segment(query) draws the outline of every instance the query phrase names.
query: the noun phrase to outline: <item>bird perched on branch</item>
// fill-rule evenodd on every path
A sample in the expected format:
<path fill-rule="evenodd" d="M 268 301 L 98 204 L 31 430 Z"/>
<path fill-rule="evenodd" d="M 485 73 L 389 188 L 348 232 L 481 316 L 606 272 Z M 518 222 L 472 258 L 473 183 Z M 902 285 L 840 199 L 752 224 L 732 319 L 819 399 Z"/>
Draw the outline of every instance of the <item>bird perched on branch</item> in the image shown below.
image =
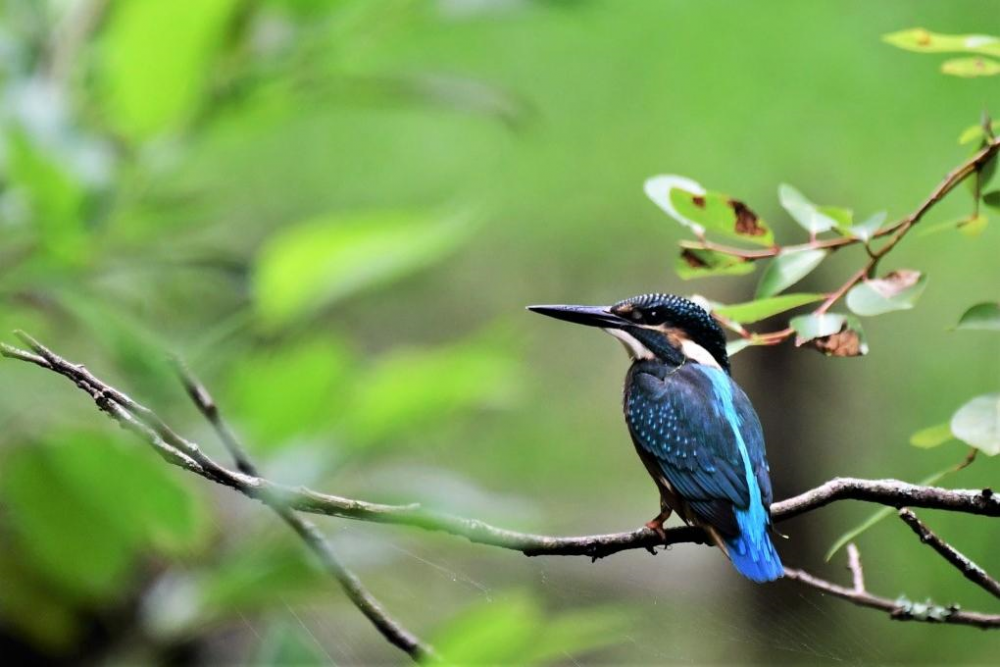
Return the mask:
<path fill-rule="evenodd" d="M 647 294 L 624 300 L 609 307 L 558 305 L 529 306 L 529 310 L 565 321 L 601 328 L 622 342 L 632 360 L 625 382 L 624 401 L 625 420 L 638 453 L 661 493 L 661 513 L 646 525 L 663 535 L 663 522 L 676 510 L 686 523 L 702 526 L 742 575 L 761 583 L 782 577 L 783 566 L 770 538 L 772 490 L 761 425 L 748 397 L 732 379 L 723 331 L 708 312 L 686 298 L 662 294 Z"/>

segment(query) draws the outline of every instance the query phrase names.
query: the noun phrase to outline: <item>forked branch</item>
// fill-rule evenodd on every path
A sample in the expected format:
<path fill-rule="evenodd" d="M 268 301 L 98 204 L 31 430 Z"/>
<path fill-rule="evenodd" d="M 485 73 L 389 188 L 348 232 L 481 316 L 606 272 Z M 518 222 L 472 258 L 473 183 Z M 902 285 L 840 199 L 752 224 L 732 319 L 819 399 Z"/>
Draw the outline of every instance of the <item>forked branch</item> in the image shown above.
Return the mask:
<path fill-rule="evenodd" d="M 657 546 L 684 543 L 708 543 L 707 537 L 699 527 L 668 528 L 663 538 L 646 527 L 627 532 L 575 537 L 559 537 L 510 531 L 479 521 L 425 509 L 418 504 L 390 505 L 366 502 L 278 484 L 261 477 L 206 390 L 188 374 L 185 385 L 200 411 L 212 424 L 241 471 L 232 470 L 216 462 L 192 442 L 178 435 L 154 412 L 96 377 L 82 366 L 67 361 L 24 333 L 18 333 L 31 352 L 0 343 L 0 355 L 37 365 L 66 377 L 92 398 L 98 407 L 126 428 L 138 434 L 168 462 L 265 503 L 281 515 L 320 558 L 329 571 L 339 580 L 353 601 L 393 643 L 415 658 L 431 655 L 430 649 L 392 620 L 349 571 L 344 568 L 316 528 L 295 514 L 299 511 L 374 522 L 405 525 L 462 536 L 472 542 L 519 551 L 527 555 L 584 555 L 596 560 L 620 551 L 639 548 L 654 551 Z M 1000 502 L 990 490 L 954 490 L 910 484 L 895 480 L 871 480 L 837 478 L 799 495 L 771 505 L 776 522 L 798 516 L 837 501 L 857 500 L 895 507 L 919 507 L 1000 517 Z M 889 612 L 894 619 L 952 623 L 1000 628 L 1000 616 L 962 611 L 956 608 L 888 600 L 867 593 L 856 548 L 850 554 L 854 588 L 845 588 L 796 569 L 785 569 L 787 578 L 861 605 Z"/>

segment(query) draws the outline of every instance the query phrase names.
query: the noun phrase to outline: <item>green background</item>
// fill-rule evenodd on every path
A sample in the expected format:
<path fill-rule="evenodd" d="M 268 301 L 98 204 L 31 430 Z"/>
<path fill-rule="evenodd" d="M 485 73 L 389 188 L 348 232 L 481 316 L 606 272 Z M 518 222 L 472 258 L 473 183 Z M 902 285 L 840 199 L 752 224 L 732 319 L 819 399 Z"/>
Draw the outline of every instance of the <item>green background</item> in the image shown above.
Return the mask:
<path fill-rule="evenodd" d="M 3 189 L 0 205 L 0 329 L 22 328 L 161 411 L 180 430 L 222 456 L 170 373 L 164 353 L 179 353 L 204 378 L 271 478 L 374 501 L 414 501 L 508 527 L 559 535 L 631 530 L 657 513 L 657 496 L 629 441 L 619 412 L 625 356 L 609 338 L 525 313 L 528 303 L 605 303 L 643 292 L 697 293 L 726 304 L 752 299 L 756 276 L 680 281 L 671 268 L 684 230 L 644 198 L 641 183 L 655 173 L 680 173 L 749 202 L 788 244 L 803 236 L 777 203 L 777 184 L 789 181 L 815 200 L 900 219 L 970 152 L 956 136 L 998 102 L 997 81 L 949 78 L 937 71 L 942 58 L 906 53 L 880 42 L 882 34 L 920 25 L 939 32 L 994 32 L 999 2 L 783 2 L 166 0 L 0 2 Z M 165 466 L 102 416 L 68 383 L 22 363 L 4 362 L 0 381 L 0 645 L 19 655 L 64 659 L 378 663 L 404 660 L 300 553 L 300 546 L 263 507 Z M 995 659 L 996 638 L 969 628 L 900 623 L 787 582 L 758 587 L 740 578 L 718 552 L 687 544 L 658 555 L 630 551 L 592 564 L 585 558 L 534 558 L 411 529 L 324 519 L 319 522 L 346 560 L 401 622 L 465 660 L 606 663 L 987 663 Z M 980 235 L 912 233 L 882 268 L 918 268 L 930 276 L 917 308 L 864 321 L 871 352 L 862 359 L 831 359 L 790 346 L 748 349 L 734 359 L 734 374 L 761 412 L 777 498 L 791 496 L 837 475 L 917 480 L 964 457 L 959 442 L 924 451 L 907 445 L 911 432 L 946 420 L 962 403 L 1000 387 L 1000 341 L 994 333 L 949 331 L 969 304 L 998 298 L 1000 230 L 994 223 Z M 872 592 L 997 612 L 997 603 L 920 544 L 902 523 L 890 518 L 858 542 Z M 872 510 L 859 503 L 840 503 L 781 526 L 784 562 L 847 583 L 843 553 L 824 564 L 825 549 Z M 930 526 L 990 571 L 1000 573 L 1000 535 L 985 518 L 925 512 Z M 831 291 L 864 261 L 855 249 L 835 255 L 800 285 L 804 291 Z M 996 486 L 997 461 L 984 457 L 946 482 L 961 487 Z M 959 190 L 929 216 L 928 223 L 966 214 L 969 197 Z"/>

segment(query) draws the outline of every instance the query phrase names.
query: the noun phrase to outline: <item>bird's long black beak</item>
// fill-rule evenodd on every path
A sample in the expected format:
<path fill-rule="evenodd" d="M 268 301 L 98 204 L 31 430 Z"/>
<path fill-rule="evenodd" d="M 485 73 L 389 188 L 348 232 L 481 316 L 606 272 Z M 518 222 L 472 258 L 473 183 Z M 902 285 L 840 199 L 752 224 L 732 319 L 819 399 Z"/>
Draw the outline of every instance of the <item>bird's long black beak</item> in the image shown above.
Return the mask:
<path fill-rule="evenodd" d="M 528 310 L 557 319 L 593 327 L 619 329 L 631 323 L 629 321 L 611 312 L 608 307 L 602 307 L 571 305 L 534 305 L 526 307 Z"/>

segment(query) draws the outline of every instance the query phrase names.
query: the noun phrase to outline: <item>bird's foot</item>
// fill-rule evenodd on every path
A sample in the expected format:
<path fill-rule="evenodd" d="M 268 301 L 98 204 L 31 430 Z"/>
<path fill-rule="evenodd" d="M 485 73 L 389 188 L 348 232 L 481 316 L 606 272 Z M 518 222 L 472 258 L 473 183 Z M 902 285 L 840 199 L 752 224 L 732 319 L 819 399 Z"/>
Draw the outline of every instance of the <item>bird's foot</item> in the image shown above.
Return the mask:
<path fill-rule="evenodd" d="M 665 516 L 662 514 L 652 520 L 646 523 L 645 526 L 656 533 L 661 540 L 665 541 L 667 537 L 663 524 L 665 522 L 669 515 Z"/>

